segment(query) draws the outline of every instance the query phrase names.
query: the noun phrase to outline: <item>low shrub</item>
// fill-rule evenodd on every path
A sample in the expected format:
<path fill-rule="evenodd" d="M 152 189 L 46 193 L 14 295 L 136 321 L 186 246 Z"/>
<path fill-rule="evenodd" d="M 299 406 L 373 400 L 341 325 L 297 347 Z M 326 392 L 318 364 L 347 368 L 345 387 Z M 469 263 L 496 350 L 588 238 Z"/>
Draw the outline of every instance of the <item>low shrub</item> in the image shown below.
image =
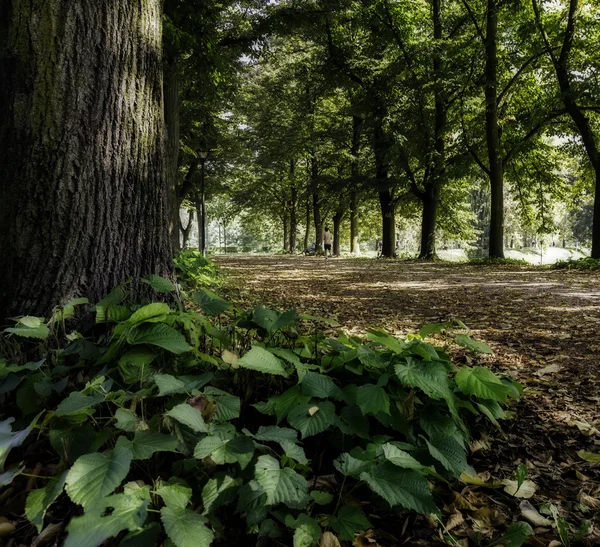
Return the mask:
<path fill-rule="evenodd" d="M 96 547 L 108 539 L 121 546 L 161 544 L 167 538 L 176 547 L 247 544 L 247 533 L 299 547 L 316 545 L 324 533 L 346 543 L 374 526 L 368 513 L 402 509 L 440 516 L 440 503 L 430 486 L 474 474 L 466 458 L 471 434 L 469 425 L 483 418 L 497 425 L 510 399 L 520 398 L 520 385 L 479 366 L 455 366 L 444 348 L 428 343 L 425 337 L 444 332 L 451 342 L 481 353 L 490 349 L 448 323 L 426 326 L 420 334 L 398 339 L 380 330 L 370 331 L 365 338 L 327 335 L 337 324 L 290 310 L 282 313 L 262 307 L 241 313 L 209 290 L 200 290 L 176 309 L 161 301 L 141 305 L 129 302 L 127 286 L 121 286 L 92 308 L 97 325 L 87 337 L 64 328 L 75 307 L 87 305 L 83 299 L 56 310 L 51 320 L 26 316 L 4 331 L 0 364 L 1 429 L 0 442 L 1 485 L 10 487 L 2 495 L 14 514 L 24 511 L 31 526 L 20 526 L 19 542 L 31 545 L 36 534 L 59 534 L 65 521 L 65 547 Z M 165 294 L 174 289 L 170 281 L 155 277 L 146 281 Z M 399 533 L 402 521 L 393 517 L 384 526 Z M 182 263 L 199 259 L 188 253 Z"/>
<path fill-rule="evenodd" d="M 551 267 L 554 269 L 585 270 L 600 270 L 600 259 L 594 259 L 590 257 L 583 258 L 574 260 L 562 261 L 556 263 Z"/>
<path fill-rule="evenodd" d="M 468 264 L 473 265 L 508 265 L 527 266 L 531 266 L 530 263 L 523 259 L 504 258 L 492 257 L 488 257 L 484 258 L 473 258 L 468 261 Z"/>
<path fill-rule="evenodd" d="M 193 249 L 189 249 L 181 252 L 175 257 L 174 262 L 178 278 L 184 286 L 193 290 L 199 287 L 214 287 L 220 284 L 219 272 L 216 264 L 209 259 L 202 256 L 201 252 Z"/>

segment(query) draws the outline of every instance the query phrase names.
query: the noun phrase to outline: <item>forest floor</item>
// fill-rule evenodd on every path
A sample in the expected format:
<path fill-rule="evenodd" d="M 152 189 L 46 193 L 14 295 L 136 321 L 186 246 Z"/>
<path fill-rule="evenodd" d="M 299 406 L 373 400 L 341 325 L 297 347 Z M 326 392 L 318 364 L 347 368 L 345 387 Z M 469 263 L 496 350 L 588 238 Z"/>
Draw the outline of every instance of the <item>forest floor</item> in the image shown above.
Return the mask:
<path fill-rule="evenodd" d="M 571 533 L 570 545 L 600 545 L 600 463 L 586 462 L 577 452 L 600 452 L 600 273 L 507 266 L 483 266 L 360 259 L 240 255 L 216 258 L 234 288 L 228 296 L 238 303 L 261 304 L 281 309 L 296 308 L 302 312 L 336 319 L 347 333 L 361 334 L 371 327 L 382 327 L 395 334 L 415 333 L 422 325 L 457 317 L 470 327 L 474 338 L 485 342 L 496 352 L 491 356 L 476 357 L 499 373 L 512 376 L 524 385 L 524 398 L 514 407 L 515 419 L 503 422 L 504 435 L 494 434 L 475 447 L 472 466 L 490 481 L 515 478 L 517 465 L 524 463 L 537 490 L 528 500 L 514 499 L 501 491 L 466 484 L 450 511 L 458 510 L 466 521 L 451 532 L 457 536 L 484 537 L 518 517 L 529 519 L 537 533 L 527 544 L 548 547 L 569 544 L 552 523 L 530 512 L 528 502 L 543 513 L 551 502 Z M 582 543 L 574 539 L 584 520 L 591 520 L 593 528 Z M 458 361 L 472 358 L 456 353 Z"/>

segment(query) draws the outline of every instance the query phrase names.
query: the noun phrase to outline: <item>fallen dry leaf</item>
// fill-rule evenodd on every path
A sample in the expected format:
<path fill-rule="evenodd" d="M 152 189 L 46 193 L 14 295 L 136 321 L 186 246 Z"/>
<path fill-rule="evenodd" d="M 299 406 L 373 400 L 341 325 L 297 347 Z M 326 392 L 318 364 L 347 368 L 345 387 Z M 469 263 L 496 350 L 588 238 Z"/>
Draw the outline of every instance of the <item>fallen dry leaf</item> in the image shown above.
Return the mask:
<path fill-rule="evenodd" d="M 520 498 L 531 498 L 535 493 L 537 489 L 537 485 L 531 480 L 524 480 L 520 487 L 518 486 L 518 482 L 515 480 L 506 479 L 502 481 L 505 486 L 504 489 L 505 492 L 512 496 Z"/>
<path fill-rule="evenodd" d="M 535 526 L 542 527 L 550 527 L 554 524 L 550 520 L 542 516 L 529 501 L 523 500 L 520 504 L 521 513 L 525 519 Z"/>

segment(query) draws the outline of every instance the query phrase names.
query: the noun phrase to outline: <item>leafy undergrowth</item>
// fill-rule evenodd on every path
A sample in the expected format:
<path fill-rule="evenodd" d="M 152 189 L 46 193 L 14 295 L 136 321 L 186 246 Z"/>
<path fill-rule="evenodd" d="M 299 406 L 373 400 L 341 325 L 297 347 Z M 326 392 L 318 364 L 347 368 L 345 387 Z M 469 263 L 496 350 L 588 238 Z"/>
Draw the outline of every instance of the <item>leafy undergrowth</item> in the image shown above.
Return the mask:
<path fill-rule="evenodd" d="M 488 265 L 496 265 L 494 266 L 503 265 L 528 266 L 532 265 L 524 259 L 504 258 L 492 257 L 488 257 L 486 258 L 474 258 L 469 260 L 467 264 L 474 265 L 479 265 L 483 266 Z"/>
<path fill-rule="evenodd" d="M 554 269 L 585 270 L 600 270 L 600 259 L 594 259 L 590 257 L 575 260 L 561 261 L 556 263 L 551 267 Z"/>
<path fill-rule="evenodd" d="M 76 306 L 88 306 L 83 298 L 55 310 L 51 318 L 22 317 L 1 338 L 4 357 L 0 361 L 2 409 L 0 452 L 3 518 L 0 528 L 9 541 L 27 545 L 62 544 L 68 547 L 173 545 L 180 547 L 219 545 L 372 545 L 430 545 L 438 541 L 460 546 L 469 541 L 451 536 L 459 521 L 456 508 L 469 501 L 447 487 L 451 483 L 486 485 L 467 462 L 468 449 L 490 422 L 498 425 L 510 400 L 521 397 L 520 385 L 483 367 L 452 364 L 446 346 L 455 344 L 474 352 L 490 352 L 488 347 L 472 339 L 460 321 L 429 325 L 418 334 L 400 340 L 380 330 L 371 330 L 365 338 L 324 335 L 336 324 L 291 310 L 281 313 L 260 306 L 249 312 L 239 311 L 207 289 L 196 290 L 191 301 L 169 281 L 154 276 L 145 280 L 157 291 L 170 296 L 173 302 L 131 303 L 127 286 L 119 287 L 92 308 L 97 326 L 84 336 L 67 328 Z M 478 545 L 521 545 L 533 531 L 526 522 L 512 522 L 504 538 L 476 539 Z M 503 485 L 512 495 L 529 487 L 523 470 Z M 432 345 L 424 339 L 435 334 L 444 338 L 444 347 Z"/>

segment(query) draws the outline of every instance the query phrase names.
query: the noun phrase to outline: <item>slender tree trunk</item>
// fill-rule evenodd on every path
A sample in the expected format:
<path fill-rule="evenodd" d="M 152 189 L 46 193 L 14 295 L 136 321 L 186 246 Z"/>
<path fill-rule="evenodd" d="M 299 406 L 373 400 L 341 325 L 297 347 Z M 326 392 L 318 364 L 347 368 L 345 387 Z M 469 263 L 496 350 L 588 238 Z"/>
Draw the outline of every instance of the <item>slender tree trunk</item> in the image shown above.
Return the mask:
<path fill-rule="evenodd" d="M 310 241 L 310 234 L 311 214 L 310 199 L 306 198 L 306 215 L 305 224 L 304 247 L 305 252 L 308 249 Z"/>
<path fill-rule="evenodd" d="M 185 228 L 180 221 L 180 228 L 182 235 L 183 243 L 181 248 L 186 249 L 189 247 L 189 239 L 191 231 L 193 224 L 193 210 L 189 209 L 188 212 L 188 222 Z"/>
<path fill-rule="evenodd" d="M 291 159 L 290 164 L 291 188 L 290 219 L 289 248 L 290 253 L 295 253 L 296 249 L 297 223 L 298 194 L 298 190 L 294 181 L 295 165 L 295 161 Z"/>
<path fill-rule="evenodd" d="M 362 129 L 362 118 L 355 115 L 353 117 L 353 131 L 351 151 L 352 156 L 351 169 L 352 187 L 355 188 L 358 183 L 359 173 L 359 162 L 361 127 Z M 359 226 L 358 203 L 358 193 L 354 188 L 350 195 L 350 252 L 356 255 L 360 255 L 359 240 Z"/>
<path fill-rule="evenodd" d="M 313 206 L 313 217 L 315 229 L 315 238 L 316 250 L 323 250 L 323 244 L 324 220 L 321 216 L 320 197 L 317 185 L 318 169 L 316 157 L 315 159 L 314 155 L 311 159 L 311 182 Z"/>
<path fill-rule="evenodd" d="M 344 214 L 343 209 L 342 211 L 338 210 L 333 218 L 333 226 L 334 230 L 333 235 L 333 255 L 337 256 L 341 256 L 340 236 L 341 226 Z"/>
<path fill-rule="evenodd" d="M 378 190 L 380 205 L 382 216 L 382 256 L 390 258 L 395 256 L 395 205 L 390 186 L 389 176 L 389 158 L 390 140 L 384 129 L 383 124 L 385 114 L 383 106 L 378 102 L 375 109 L 373 139 L 373 150 L 375 158 L 376 182 Z"/>
<path fill-rule="evenodd" d="M 487 0 L 486 29 L 487 27 L 485 44 L 486 54 L 485 83 L 486 117 L 486 136 L 490 175 L 489 173 L 491 192 L 491 210 L 489 244 L 489 256 L 493 258 L 504 258 L 504 175 L 502 159 L 500 149 L 500 130 L 498 116 L 497 83 L 497 68 L 498 64 L 497 51 L 498 8 L 497 0 Z"/>
<path fill-rule="evenodd" d="M 287 252 L 289 251 L 289 215 L 285 212 L 282 219 L 283 225 L 283 250 Z"/>
<path fill-rule="evenodd" d="M 437 210 L 437 190 L 434 184 L 428 184 L 422 197 L 422 203 L 423 207 L 422 214 L 421 239 L 419 259 L 431 259 L 436 258 L 435 237 Z"/>
<path fill-rule="evenodd" d="M 180 236 L 179 232 L 180 220 L 180 207 L 181 201 L 178 195 L 178 184 L 177 177 L 179 161 L 179 138 L 180 138 L 178 73 L 177 58 L 174 54 L 168 54 L 165 60 L 164 82 L 165 118 L 166 134 L 165 145 L 165 170 L 167 182 L 167 191 L 169 210 L 169 230 L 173 252 L 180 250 Z"/>
<path fill-rule="evenodd" d="M 0 201 L 0 315 L 7 317 L 20 314 L 47 316 L 54 305 L 62 305 L 74 297 L 85 296 L 96 302 L 118 284 L 151 273 L 170 276 L 172 269 L 168 230 L 164 151 L 164 116 L 161 45 L 162 1 L 104 0 L 77 2 L 66 0 L 23 2 L 0 0 Z"/>
<path fill-rule="evenodd" d="M 202 204 L 201 197 L 198 193 L 195 200 L 196 214 L 198 229 L 198 250 L 201 251 L 202 233 L 204 228 L 202 216 Z"/>

